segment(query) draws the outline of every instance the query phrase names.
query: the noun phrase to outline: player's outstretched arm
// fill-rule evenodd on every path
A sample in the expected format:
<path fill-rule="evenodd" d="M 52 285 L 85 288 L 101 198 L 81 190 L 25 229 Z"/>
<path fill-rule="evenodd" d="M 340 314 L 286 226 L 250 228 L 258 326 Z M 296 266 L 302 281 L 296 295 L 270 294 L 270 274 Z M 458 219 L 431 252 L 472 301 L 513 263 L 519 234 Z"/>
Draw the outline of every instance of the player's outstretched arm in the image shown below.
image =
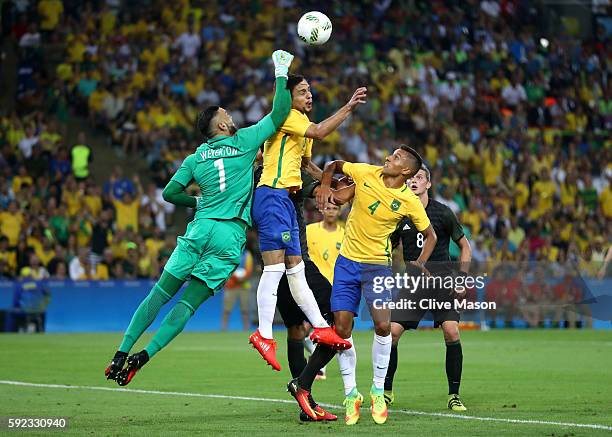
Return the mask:
<path fill-rule="evenodd" d="M 310 125 L 306 131 L 304 136 L 310 138 L 321 140 L 330 134 L 340 126 L 358 105 L 366 103 L 367 91 L 367 87 L 359 87 L 354 93 L 349 102 L 339 109 L 336 113 L 319 123 L 314 123 Z"/>
<path fill-rule="evenodd" d="M 282 126 L 290 112 L 291 106 L 291 95 L 287 87 L 288 69 L 294 57 L 288 52 L 281 50 L 277 50 L 272 54 L 272 58 L 275 68 L 275 92 L 273 100 L 272 111 L 256 124 L 254 126 L 240 130 L 242 135 L 247 135 L 254 147 L 258 147 L 277 131 Z"/>
<path fill-rule="evenodd" d="M 185 187 L 179 183 L 175 181 L 171 180 L 166 186 L 162 192 L 162 196 L 164 200 L 175 205 L 179 206 L 195 208 L 197 205 L 197 201 L 196 197 L 185 194 Z"/>
<path fill-rule="evenodd" d="M 332 197 L 331 184 L 333 175 L 337 173 L 342 173 L 343 168 L 345 161 L 339 160 L 335 160 L 337 161 L 332 161 L 326 164 L 322 174 L 321 183 L 320 187 L 317 194 L 317 205 L 318 209 L 322 211 L 325 207 L 328 202 L 332 202 Z"/>

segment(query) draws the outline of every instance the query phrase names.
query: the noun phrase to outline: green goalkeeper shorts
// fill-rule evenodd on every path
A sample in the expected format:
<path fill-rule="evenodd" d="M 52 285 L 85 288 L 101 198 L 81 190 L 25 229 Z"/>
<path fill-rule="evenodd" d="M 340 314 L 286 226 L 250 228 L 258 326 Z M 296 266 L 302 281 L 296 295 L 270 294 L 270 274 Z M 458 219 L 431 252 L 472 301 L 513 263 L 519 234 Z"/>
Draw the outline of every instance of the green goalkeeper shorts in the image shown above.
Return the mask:
<path fill-rule="evenodd" d="M 209 288 L 215 292 L 221 288 L 240 263 L 241 257 L 246 241 L 246 223 L 239 219 L 230 220 L 196 219 L 188 224 L 185 234 L 177 238 L 177 245 L 164 268 L 168 273 L 181 280 L 185 280 L 190 276 L 195 277 L 206 283 Z"/>

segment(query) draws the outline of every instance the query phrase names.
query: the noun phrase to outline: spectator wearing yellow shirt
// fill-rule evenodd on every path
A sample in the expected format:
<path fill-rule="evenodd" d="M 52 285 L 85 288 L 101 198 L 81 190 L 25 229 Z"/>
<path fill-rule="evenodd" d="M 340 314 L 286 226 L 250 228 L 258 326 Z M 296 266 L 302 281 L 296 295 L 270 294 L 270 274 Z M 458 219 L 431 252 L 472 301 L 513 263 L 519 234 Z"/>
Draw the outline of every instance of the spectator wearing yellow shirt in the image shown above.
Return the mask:
<path fill-rule="evenodd" d="M 99 86 L 89 95 L 88 100 L 89 115 L 90 121 L 93 125 L 96 125 L 98 121 L 102 118 L 103 102 L 110 94 L 107 90 L 107 84 L 103 83 Z"/>
<path fill-rule="evenodd" d="M 467 134 L 463 133 L 460 141 L 457 141 L 452 150 L 456 156 L 458 160 L 464 163 L 469 163 L 473 157 L 475 153 L 474 148 L 469 139 Z"/>
<path fill-rule="evenodd" d="M 75 180 L 73 176 L 69 176 L 66 181 L 64 188 L 62 191 L 62 202 L 66 204 L 69 217 L 73 217 L 82 209 L 83 194 Z"/>
<path fill-rule="evenodd" d="M 16 252 L 9 247 L 9 239 L 4 235 L 0 235 L 0 260 L 6 262 L 8 269 L 13 276 L 16 272 L 17 264 Z"/>
<path fill-rule="evenodd" d="M 51 119 L 48 124 L 44 127 L 43 131 L 39 134 L 39 143 L 45 151 L 50 151 L 48 152 L 54 153 L 57 147 L 62 139 L 62 135 L 58 133 L 57 121 Z"/>
<path fill-rule="evenodd" d="M 425 158 L 431 168 L 436 165 L 438 159 L 439 153 L 437 145 L 439 143 L 436 139 L 436 134 L 432 132 L 429 134 L 427 142 L 425 146 Z"/>
<path fill-rule="evenodd" d="M 84 205 L 88 211 L 93 217 L 97 217 L 102 209 L 102 205 L 101 188 L 98 186 L 93 184 L 89 184 L 86 189 L 86 193 L 82 200 Z"/>
<path fill-rule="evenodd" d="M 40 0 L 37 9 L 42 19 L 40 25 L 41 30 L 44 32 L 50 32 L 56 29 L 59 23 L 64 10 L 63 4 L 61 0 Z"/>
<path fill-rule="evenodd" d="M 548 210 L 552 209 L 555 195 L 557 191 L 557 187 L 547 170 L 543 170 L 540 179 L 534 183 L 532 191 L 534 194 L 538 196 L 539 200 L 537 207 L 540 211 L 544 212 Z"/>
<path fill-rule="evenodd" d="M 525 171 L 519 176 L 519 181 L 515 184 L 514 191 L 515 206 L 519 211 L 524 209 L 528 201 L 530 194 L 529 183 L 528 181 L 529 175 L 527 171 Z"/>
<path fill-rule="evenodd" d="M 110 190 L 111 199 L 116 211 L 116 223 L 117 229 L 123 231 L 129 228 L 136 232 L 138 231 L 139 217 L 138 219 L 139 212 L 140 198 L 143 190 L 138 176 L 134 176 L 133 180 L 136 187 L 136 195 L 134 196 L 127 192 L 123 196 L 121 200 L 117 200 L 114 196 L 113 190 Z M 114 176 L 110 181 L 112 186 L 115 181 Z"/>
<path fill-rule="evenodd" d="M 27 172 L 25 165 L 21 165 L 18 171 L 18 175 L 13 177 L 12 185 L 12 189 L 14 194 L 18 194 L 22 187 L 24 183 L 29 185 L 33 185 L 33 180 L 31 176 Z"/>
<path fill-rule="evenodd" d="M 599 197 L 600 201 L 599 202 L 602 207 L 603 214 L 607 219 L 612 220 L 612 175 L 608 177 L 608 184 L 605 188 L 601 193 Z"/>
<path fill-rule="evenodd" d="M 87 43 L 87 35 L 84 33 L 79 33 L 81 34 L 72 35 L 67 39 L 68 47 L 67 46 L 68 57 L 68 61 L 72 63 L 79 63 L 83 61 L 84 55 L 86 51 Z"/>
<path fill-rule="evenodd" d="M 157 260 L 160 250 L 164 247 L 165 243 L 162 233 L 161 229 L 156 225 L 153 229 L 153 235 L 146 239 L 144 243 L 147 251 L 148 256 L 153 260 L 153 259 Z"/>
<path fill-rule="evenodd" d="M 508 231 L 507 238 L 514 246 L 517 250 L 520 247 L 526 236 L 524 229 L 518 225 L 518 219 L 516 214 L 510 214 L 510 225 Z"/>
<path fill-rule="evenodd" d="M 1 233 L 7 237 L 10 246 L 14 246 L 17 244 L 24 222 L 24 218 L 22 213 L 18 208 L 17 201 L 11 201 L 8 206 L 7 210 L 0 212 L 0 227 Z"/>
<path fill-rule="evenodd" d="M 55 252 L 52 241 L 48 238 L 44 237 L 42 239 L 42 244 L 38 250 L 35 249 L 37 255 L 44 266 L 48 267 L 49 263 L 55 256 Z"/>
<path fill-rule="evenodd" d="M 90 246 L 92 235 L 93 230 L 93 226 L 91 222 L 91 218 L 82 209 L 77 215 L 74 220 L 72 224 L 71 232 L 76 235 L 77 239 L 77 243 L 79 247 L 86 247 Z"/>
<path fill-rule="evenodd" d="M 113 271 L 114 258 L 112 249 L 108 248 L 104 250 L 102 261 L 96 264 L 96 265 L 92 279 L 99 280 L 107 280 L 111 279 L 111 275 Z"/>
<path fill-rule="evenodd" d="M 468 208 L 464 210 L 461 214 L 461 222 L 469 226 L 472 231 L 472 235 L 477 236 L 480 232 L 481 227 L 483 219 L 482 215 L 482 211 L 477 207 L 476 202 L 471 196 L 469 200 Z"/>
<path fill-rule="evenodd" d="M 566 130 L 572 132 L 576 133 L 580 133 L 584 132 L 588 124 L 588 118 L 583 109 L 581 105 L 577 105 L 576 112 L 571 112 L 567 113 L 565 119 L 566 123 L 565 126 Z"/>
<path fill-rule="evenodd" d="M 106 36 L 110 35 L 115 28 L 117 20 L 116 14 L 110 9 L 106 3 L 104 3 L 103 8 L 100 15 L 100 29 L 102 36 Z"/>
<path fill-rule="evenodd" d="M 497 146 L 492 146 L 494 147 L 489 147 L 487 151 L 485 151 L 485 156 L 483 160 L 483 176 L 484 182 L 487 187 L 491 187 L 496 185 L 502 173 L 503 165 L 503 159 L 501 151 Z"/>
<path fill-rule="evenodd" d="M 532 173 L 538 175 L 545 170 L 550 172 L 552 170 L 554 161 L 556 156 L 550 151 L 548 146 L 544 145 L 539 145 L 536 154 L 531 162 L 531 169 Z"/>
<path fill-rule="evenodd" d="M 118 230 L 111 236 L 111 241 L 109 247 L 113 255 L 113 258 L 118 259 L 124 259 L 127 255 L 127 242 L 124 238 L 125 236 L 125 232 Z"/>

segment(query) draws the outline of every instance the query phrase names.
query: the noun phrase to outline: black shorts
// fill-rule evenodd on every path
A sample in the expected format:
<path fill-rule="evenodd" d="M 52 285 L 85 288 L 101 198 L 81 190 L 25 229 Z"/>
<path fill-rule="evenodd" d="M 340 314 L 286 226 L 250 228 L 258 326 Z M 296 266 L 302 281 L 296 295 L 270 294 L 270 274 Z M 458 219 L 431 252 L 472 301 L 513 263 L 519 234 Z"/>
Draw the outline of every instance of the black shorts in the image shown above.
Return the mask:
<path fill-rule="evenodd" d="M 313 293 L 322 314 L 328 321 L 332 315 L 330 310 L 331 286 L 329 282 L 319 271 L 314 262 L 304 259 L 306 280 Z M 277 305 L 285 326 L 288 327 L 299 325 L 308 320 L 294 300 L 291 294 L 286 276 L 284 274 L 279 284 L 277 299 Z"/>
<path fill-rule="evenodd" d="M 450 296 L 448 289 L 420 289 L 413 293 L 403 290 L 398 293 L 398 297 L 393 300 L 397 303 L 402 302 L 402 303 L 413 302 L 415 309 L 394 309 L 391 313 L 391 321 L 398 323 L 405 329 L 416 329 L 423 318 L 429 311 L 430 315 L 426 320 L 433 320 L 435 328 L 439 328 L 444 321 L 460 321 L 460 313 L 455 309 L 454 300 L 454 296 Z M 433 307 L 446 304 L 451 309 L 438 308 Z"/>

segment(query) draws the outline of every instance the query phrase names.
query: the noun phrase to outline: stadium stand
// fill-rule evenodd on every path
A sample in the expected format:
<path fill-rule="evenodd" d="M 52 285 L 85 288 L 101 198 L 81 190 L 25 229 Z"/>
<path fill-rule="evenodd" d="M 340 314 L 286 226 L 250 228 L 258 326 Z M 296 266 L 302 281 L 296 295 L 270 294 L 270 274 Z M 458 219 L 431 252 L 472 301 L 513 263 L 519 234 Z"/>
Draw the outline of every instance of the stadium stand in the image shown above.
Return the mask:
<path fill-rule="evenodd" d="M 433 173 L 432 197 L 448 205 L 460 217 L 474 249 L 474 260 L 491 272 L 501 261 L 579 263 L 587 268 L 603 261 L 612 231 L 612 152 L 610 134 L 612 123 L 612 84 L 608 72 L 610 39 L 601 27 L 585 38 L 568 30 L 550 39 L 539 38 L 542 16 L 535 1 L 430 1 L 313 2 L 312 8 L 333 11 L 335 35 L 323 49 L 304 50 L 289 23 L 295 23 L 302 12 L 295 1 L 114 1 L 2 1 L 2 46 L 13 45 L 17 58 L 17 80 L 12 111 L 0 111 L 0 221 L 3 237 L 0 241 L 0 277 L 15 278 L 26 268 L 42 276 L 98 279 L 157 277 L 173 246 L 176 230 L 172 225 L 173 209 L 161 199 L 161 189 L 198 141 L 191 126 L 199 109 L 214 103 L 228 108 L 239 126 L 258 120 L 270 107 L 272 78 L 267 63 L 272 49 L 282 47 L 296 53 L 295 70 L 309 78 L 314 94 L 313 120 L 320 120 L 341 104 L 356 86 L 368 85 L 369 101 L 340 132 L 315 145 L 314 161 L 321 166 L 333 158 L 379 163 L 396 143 L 409 143 L 421 151 Z M 113 154 L 117 166 L 107 181 L 74 172 L 73 144 L 66 143 L 65 122 L 78 116 L 108 142 L 107 149 L 92 149 L 93 163 L 99 154 Z M 123 176 L 120 163 L 124 157 L 141 156 L 149 166 L 146 189 L 134 175 Z M 307 217 L 313 221 L 317 214 L 311 204 Z M 365 20 L 365 7 L 375 11 Z"/>

